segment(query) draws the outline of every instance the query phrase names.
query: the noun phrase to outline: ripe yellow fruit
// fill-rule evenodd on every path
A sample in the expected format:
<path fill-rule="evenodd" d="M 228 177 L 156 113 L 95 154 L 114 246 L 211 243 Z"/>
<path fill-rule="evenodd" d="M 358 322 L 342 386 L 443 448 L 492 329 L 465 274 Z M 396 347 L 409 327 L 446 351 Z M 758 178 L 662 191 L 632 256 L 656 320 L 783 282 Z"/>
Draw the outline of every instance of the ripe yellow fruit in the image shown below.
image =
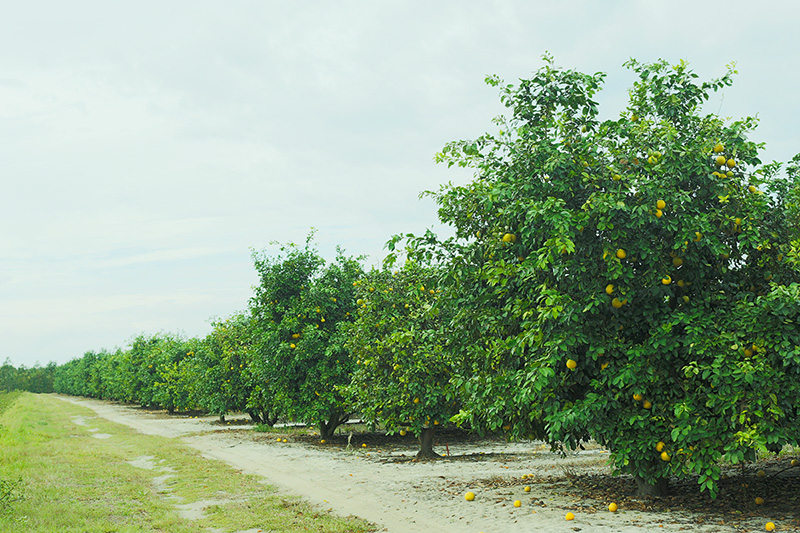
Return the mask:
<path fill-rule="evenodd" d="M 651 409 L 652 405 L 653 404 L 649 401 L 645 401 L 643 404 L 643 408 L 647 409 Z"/>
<path fill-rule="evenodd" d="M 401 435 L 399 436 L 406 436 L 407 432 L 406 430 L 400 430 L 399 434 Z"/>
<path fill-rule="evenodd" d="M 720 155 L 716 157 L 715 161 L 717 166 L 721 166 L 726 164 L 727 161 L 725 157 L 721 155 Z"/>
<path fill-rule="evenodd" d="M 566 363 L 567 368 L 571 369 L 571 370 L 576 368 L 577 367 L 577 363 L 575 360 L 569 359 Z"/>
<path fill-rule="evenodd" d="M 683 259 L 679 257 L 674 257 L 676 258 L 673 258 L 672 262 L 675 267 L 680 267 L 683 263 Z"/>
<path fill-rule="evenodd" d="M 761 505 L 764 503 L 764 499 L 760 497 L 756 497 L 755 500 L 756 505 Z"/>
<path fill-rule="evenodd" d="M 774 531 L 775 527 L 776 527 L 774 523 L 772 522 L 767 522 L 765 526 L 766 531 Z"/>
<path fill-rule="evenodd" d="M 635 393 L 633 396 L 633 399 L 638 402 L 638 401 L 642 401 L 643 397 L 643 395 L 639 393 Z"/>
<path fill-rule="evenodd" d="M 749 192 L 751 193 L 755 193 L 757 189 L 756 188 L 754 185 L 750 185 L 748 188 Z"/>
<path fill-rule="evenodd" d="M 684 303 L 689 303 L 690 299 L 691 298 L 687 295 L 683 295 L 685 296 L 682 296 Z"/>
<path fill-rule="evenodd" d="M 295 349 L 296 347 L 297 346 L 293 343 L 291 343 L 290 346 L 291 349 Z"/>
<path fill-rule="evenodd" d="M 621 180 L 621 175 L 617 174 L 614 174 L 612 177 L 612 178 L 614 181 L 618 181 Z"/>
<path fill-rule="evenodd" d="M 627 301 L 628 300 L 620 300 L 619 298 L 615 297 L 612 301 L 612 306 L 617 309 L 621 308 Z"/>
<path fill-rule="evenodd" d="M 475 498 L 475 494 L 472 492 L 467 492 L 465 495 L 465 500 L 468 501 L 473 501 Z"/>
<path fill-rule="evenodd" d="M 513 504 L 514 506 L 518 508 L 521 507 L 522 503 L 520 500 L 515 500 Z"/>
<path fill-rule="evenodd" d="M 662 451 L 660 456 L 662 460 L 666 462 L 670 461 L 670 457 L 668 453 L 666 451 Z"/>
<path fill-rule="evenodd" d="M 728 159 L 726 163 L 728 168 L 732 168 L 736 166 L 736 163 L 734 159 Z"/>
<path fill-rule="evenodd" d="M 672 280 L 670 276 L 668 274 L 666 277 L 661 280 L 661 281 L 663 285 L 667 285 L 671 284 Z"/>
<path fill-rule="evenodd" d="M 663 441 L 659 441 L 656 446 L 656 451 L 658 452 L 663 452 L 666 445 Z"/>
<path fill-rule="evenodd" d="M 734 223 L 737 225 L 741 225 L 743 219 L 738 217 L 734 219 Z"/>
<path fill-rule="evenodd" d="M 565 517 L 565 520 L 569 521 L 574 520 L 575 516 L 574 515 L 572 512 L 568 512 Z"/>
<path fill-rule="evenodd" d="M 284 443 L 287 443 L 288 441 L 289 440 L 285 438 L 281 441 Z"/>
<path fill-rule="evenodd" d="M 666 207 L 666 204 L 664 200 L 659 199 L 656 203 L 656 205 L 657 209 L 662 210 Z"/>
<path fill-rule="evenodd" d="M 714 153 L 720 153 L 724 151 L 724 147 L 721 143 L 717 143 L 714 147 L 713 149 Z"/>
<path fill-rule="evenodd" d="M 625 259 L 627 255 L 626 251 L 623 249 L 618 249 L 616 253 L 616 257 L 620 259 Z"/>
<path fill-rule="evenodd" d="M 281 442 L 282 439 L 279 437 L 277 438 L 277 442 Z"/>
<path fill-rule="evenodd" d="M 530 492 L 531 490 L 530 486 L 527 486 L 523 488 L 524 492 Z"/>
<path fill-rule="evenodd" d="M 701 239 L 703 235 L 699 232 L 695 232 L 695 236 L 693 240 L 698 243 Z"/>
<path fill-rule="evenodd" d="M 362 448 L 366 448 L 367 446 L 367 444 L 366 443 L 362 443 Z"/>
<path fill-rule="evenodd" d="M 608 284 L 605 289 L 606 294 L 610 295 L 613 294 L 614 290 L 614 285 L 612 284 Z"/>
<path fill-rule="evenodd" d="M 326 444 L 326 440 L 325 439 L 321 439 L 323 440 L 320 440 L 320 444 Z"/>
<path fill-rule="evenodd" d="M 790 464 L 794 467 L 800 466 L 800 460 L 796 459 L 793 459 Z"/>
<path fill-rule="evenodd" d="M 609 506 L 608 508 L 610 512 L 616 512 L 618 508 L 617 504 L 612 502 Z"/>
<path fill-rule="evenodd" d="M 413 403 L 418 404 L 420 401 L 421 400 L 417 397 L 415 397 L 413 401 Z"/>
<path fill-rule="evenodd" d="M 513 234 L 507 233 L 505 234 L 504 234 L 502 238 L 503 242 L 508 243 L 514 243 L 516 240 L 516 236 Z"/>
<path fill-rule="evenodd" d="M 753 353 L 753 350 L 749 348 L 745 348 L 744 353 L 745 356 L 748 357 L 752 357 Z M 759 476 L 760 478 L 763 474 L 762 475 L 763 470 L 761 471 L 759 471 Z"/>
<path fill-rule="evenodd" d="M 656 218 L 661 218 L 663 215 L 663 213 L 661 209 L 657 209 L 655 213 Z"/>

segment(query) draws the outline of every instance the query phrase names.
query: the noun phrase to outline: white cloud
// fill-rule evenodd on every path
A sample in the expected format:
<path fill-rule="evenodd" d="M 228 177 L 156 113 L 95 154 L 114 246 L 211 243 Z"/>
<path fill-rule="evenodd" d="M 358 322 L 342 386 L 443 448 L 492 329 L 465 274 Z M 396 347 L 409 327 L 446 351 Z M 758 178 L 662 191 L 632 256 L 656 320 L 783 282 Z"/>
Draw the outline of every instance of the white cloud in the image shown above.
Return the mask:
<path fill-rule="evenodd" d="M 373 264 L 383 256 L 383 244 L 394 233 L 422 230 L 436 223 L 436 205 L 417 194 L 449 180 L 464 181 L 471 173 L 434 166 L 432 155 L 451 139 L 476 137 L 491 127 L 490 118 L 503 111 L 495 90 L 482 84 L 485 74 L 497 74 L 512 83 L 538 69 L 543 52 L 550 51 L 561 67 L 610 72 L 601 102 L 610 117 L 624 104 L 632 75 L 620 66 L 627 58 L 688 60 L 703 77 L 720 76 L 729 61 L 738 61 L 739 79 L 710 103 L 726 115 L 759 114 L 763 123 L 756 136 L 768 143 L 767 159 L 789 159 L 800 145 L 793 122 L 798 104 L 792 97 L 800 75 L 789 64 L 799 38 L 793 26 L 799 9 L 791 2 L 727 2 L 726 7 L 687 1 L 553 2 L 372 2 L 353 1 L 297 3 L 267 1 L 118 4 L 98 1 L 18 3 L 6 10 L 0 25 L 0 157 L 4 167 L 0 215 L 0 316 L 7 322 L 0 334 L 0 356 L 9 355 L 16 364 L 70 359 L 88 349 L 122 344 L 139 331 L 179 330 L 202 333 L 210 316 L 225 316 L 244 307 L 255 277 L 248 253 L 275 240 L 303 242 L 311 226 L 316 227 L 320 249 L 330 256 L 338 243 L 353 255 L 370 254 Z"/>

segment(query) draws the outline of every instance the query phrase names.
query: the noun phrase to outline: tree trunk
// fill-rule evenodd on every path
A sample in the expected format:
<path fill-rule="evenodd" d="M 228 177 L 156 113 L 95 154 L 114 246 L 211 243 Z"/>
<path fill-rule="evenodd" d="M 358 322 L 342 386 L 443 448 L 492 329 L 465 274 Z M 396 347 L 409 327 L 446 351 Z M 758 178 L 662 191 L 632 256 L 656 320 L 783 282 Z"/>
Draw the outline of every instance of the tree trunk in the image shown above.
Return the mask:
<path fill-rule="evenodd" d="M 274 426 L 278 419 L 278 415 L 270 416 L 268 411 L 251 410 L 247 412 L 253 422 L 257 424 L 264 424 L 270 427 Z"/>
<path fill-rule="evenodd" d="M 425 428 L 419 437 L 420 447 L 415 459 L 432 459 L 438 458 L 442 457 L 433 450 L 433 444 L 436 427 L 428 427 L 430 428 Z"/>
<path fill-rule="evenodd" d="M 662 497 L 669 495 L 669 478 L 659 478 L 652 482 L 647 482 L 639 476 L 635 476 L 635 480 L 637 485 L 637 496 Z"/>
<path fill-rule="evenodd" d="M 349 421 L 350 413 L 332 412 L 328 421 L 320 421 L 319 425 L 320 429 L 320 438 L 325 439 L 332 437 L 337 427 Z"/>
<path fill-rule="evenodd" d="M 219 421 L 220 423 L 224 423 L 225 421 L 225 414 L 220 414 L 219 417 Z"/>

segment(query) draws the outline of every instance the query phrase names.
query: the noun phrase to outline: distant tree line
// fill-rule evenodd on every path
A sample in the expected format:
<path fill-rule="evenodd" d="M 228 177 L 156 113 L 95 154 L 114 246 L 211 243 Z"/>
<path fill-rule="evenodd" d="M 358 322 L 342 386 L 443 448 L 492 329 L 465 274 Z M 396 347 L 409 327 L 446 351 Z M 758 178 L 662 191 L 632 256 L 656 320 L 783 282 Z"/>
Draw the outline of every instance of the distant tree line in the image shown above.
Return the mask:
<path fill-rule="evenodd" d="M 0 368 L 0 390 L 7 391 L 27 391 L 37 393 L 50 393 L 54 391 L 54 380 L 57 369 L 56 363 L 52 362 L 43 368 L 37 364 L 30 368 L 23 365 L 18 368 L 14 367 L 8 358 Z"/>

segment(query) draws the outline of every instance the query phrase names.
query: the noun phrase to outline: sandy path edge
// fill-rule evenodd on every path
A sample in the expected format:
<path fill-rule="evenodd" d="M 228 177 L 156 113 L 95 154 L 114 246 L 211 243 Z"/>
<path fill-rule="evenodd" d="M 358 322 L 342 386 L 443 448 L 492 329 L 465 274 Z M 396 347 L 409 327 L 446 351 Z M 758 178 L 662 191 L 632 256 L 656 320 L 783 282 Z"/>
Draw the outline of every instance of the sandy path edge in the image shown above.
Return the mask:
<path fill-rule="evenodd" d="M 490 441 L 450 448 L 454 456 L 484 452 L 492 454 L 485 460 L 448 460 L 419 463 L 395 460 L 411 456 L 408 452 L 379 453 L 375 450 L 318 448 L 301 443 L 276 443 L 272 437 L 247 431 L 220 431 L 220 426 L 211 424 L 216 418 L 166 417 L 124 405 L 93 399 L 54 395 L 58 399 L 90 408 L 102 418 L 128 426 L 142 433 L 178 439 L 210 459 L 222 461 L 245 473 L 259 476 L 281 490 L 341 515 L 355 515 L 377 524 L 385 531 L 394 533 L 419 532 L 463 532 L 508 533 L 538 531 L 622 532 L 735 531 L 724 526 L 699 525 L 686 515 L 646 513 L 631 511 L 588 513 L 582 511 L 581 503 L 569 500 L 548 490 L 545 485 L 532 483 L 528 493 L 522 491 L 522 486 L 491 487 L 479 484 L 479 480 L 520 478 L 523 474 L 556 475 L 565 470 L 604 470 L 602 451 L 591 450 L 565 458 L 550 453 L 537 443 L 499 443 Z M 466 502 L 462 494 L 472 489 L 477 495 L 475 502 Z M 573 511 L 577 518 L 570 522 L 563 520 L 567 511 Z M 523 503 L 519 509 L 512 505 L 517 499 Z"/>

